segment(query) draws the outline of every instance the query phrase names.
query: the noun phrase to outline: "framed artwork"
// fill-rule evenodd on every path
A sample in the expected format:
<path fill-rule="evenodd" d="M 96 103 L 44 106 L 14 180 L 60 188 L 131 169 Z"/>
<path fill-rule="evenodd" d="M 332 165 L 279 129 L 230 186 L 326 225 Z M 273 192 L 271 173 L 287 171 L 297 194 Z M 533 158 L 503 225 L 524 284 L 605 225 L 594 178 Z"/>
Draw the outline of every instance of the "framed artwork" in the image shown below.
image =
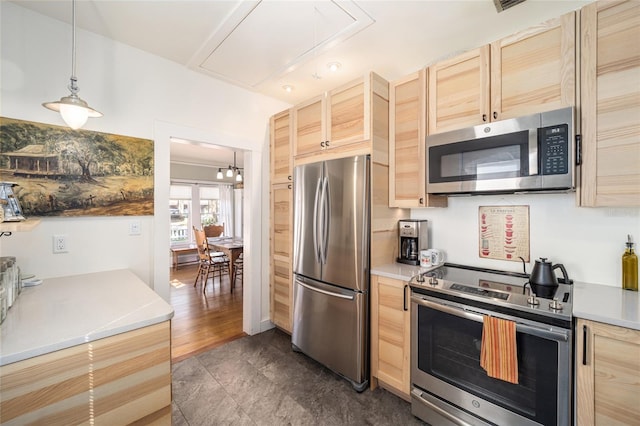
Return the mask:
<path fill-rule="evenodd" d="M 24 216 L 102 216 L 153 215 L 154 201 L 154 149 L 152 140 L 84 130 L 72 130 L 65 127 L 0 117 L 0 182 L 14 182 L 13 190 L 21 205 Z"/>
<path fill-rule="evenodd" d="M 529 215 L 529 206 L 480 206 L 478 222 L 479 230 L 479 258 L 486 258 L 513 261 L 519 261 L 521 256 L 525 262 L 530 262 L 530 238 Z"/>

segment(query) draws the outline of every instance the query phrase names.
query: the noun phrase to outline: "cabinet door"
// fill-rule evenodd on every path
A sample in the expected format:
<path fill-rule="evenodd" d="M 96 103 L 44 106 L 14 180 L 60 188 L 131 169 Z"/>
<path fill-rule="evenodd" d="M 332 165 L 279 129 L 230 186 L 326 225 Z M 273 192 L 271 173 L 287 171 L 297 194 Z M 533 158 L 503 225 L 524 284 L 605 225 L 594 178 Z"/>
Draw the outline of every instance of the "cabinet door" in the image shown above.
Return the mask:
<path fill-rule="evenodd" d="M 428 133 L 432 134 L 477 125 L 489 121 L 489 111 L 490 107 L 489 94 L 489 46 L 487 45 L 430 66 L 428 70 Z"/>
<path fill-rule="evenodd" d="M 583 158 L 582 171 L 581 204 L 585 206 L 640 206 L 640 11 L 640 1 L 617 1 L 613 2 L 595 2 L 581 9 L 581 97 Z"/>
<path fill-rule="evenodd" d="M 292 179 L 292 154 L 291 150 L 292 132 L 291 114 L 289 109 L 278 114 L 274 115 L 271 119 L 270 127 L 271 131 L 271 149 L 270 153 L 271 167 L 271 183 L 285 183 Z"/>
<path fill-rule="evenodd" d="M 578 426 L 598 425 L 628 425 L 637 424 L 640 414 L 640 331 L 579 319 L 577 325 L 576 354 L 577 394 L 576 409 Z"/>
<path fill-rule="evenodd" d="M 278 184 L 271 187 L 271 271 L 270 302 L 271 321 L 277 326 L 289 332 L 292 330 L 292 302 L 293 298 L 292 289 L 292 226 L 292 193 L 291 184 Z"/>
<path fill-rule="evenodd" d="M 425 194 L 425 154 L 426 90 L 425 71 L 422 70 L 390 85 L 390 140 L 389 144 L 390 160 L 390 183 L 389 206 L 394 207 L 423 207 Z"/>
<path fill-rule="evenodd" d="M 576 25 L 575 11 L 530 28 L 491 44 L 491 120 L 501 120 L 575 105 L 576 93 L 576 61 L 575 57 Z"/>
<path fill-rule="evenodd" d="M 403 281 L 373 275 L 372 280 L 372 365 L 372 374 L 379 380 L 408 399 L 410 394 L 410 314 L 409 309 L 410 305 L 408 284 Z"/>
<path fill-rule="evenodd" d="M 321 95 L 294 107 L 294 156 L 299 156 L 308 155 L 320 152 L 324 147 L 324 143 L 327 139 L 326 135 L 325 96 Z"/>
<path fill-rule="evenodd" d="M 425 177 L 426 171 L 425 153 L 426 109 L 426 70 L 422 70 L 390 85 L 390 135 L 389 148 L 390 158 L 389 207 L 416 207 L 447 206 L 447 198 L 442 196 L 431 196 L 426 194 L 426 186 Z"/>
<path fill-rule="evenodd" d="M 352 143 L 365 141 L 369 139 L 369 115 L 370 95 L 369 84 L 365 85 L 364 79 L 361 79 L 354 83 L 351 83 L 337 89 L 330 91 L 327 100 L 327 118 L 328 116 L 327 128 L 329 148 L 335 148 Z"/>

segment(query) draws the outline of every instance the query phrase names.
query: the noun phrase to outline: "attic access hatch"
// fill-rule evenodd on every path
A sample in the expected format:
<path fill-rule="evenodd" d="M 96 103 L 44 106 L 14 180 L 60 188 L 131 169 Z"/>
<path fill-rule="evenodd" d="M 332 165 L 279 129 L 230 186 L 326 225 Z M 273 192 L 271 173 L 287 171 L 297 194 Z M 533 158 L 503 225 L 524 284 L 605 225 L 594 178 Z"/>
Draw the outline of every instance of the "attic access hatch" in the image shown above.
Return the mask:
<path fill-rule="evenodd" d="M 215 77 L 249 89 L 259 88 L 262 84 L 275 76 L 281 76 L 292 71 L 318 54 L 329 50 L 375 22 L 355 1 L 292 2 L 288 1 L 259 1 L 244 1 L 230 14 L 191 60 L 190 66 Z M 257 32 L 266 35 L 258 41 L 254 36 Z"/>
<path fill-rule="evenodd" d="M 525 1 L 526 0 L 494 0 L 494 4 L 498 13 L 499 13 L 505 10 Z"/>

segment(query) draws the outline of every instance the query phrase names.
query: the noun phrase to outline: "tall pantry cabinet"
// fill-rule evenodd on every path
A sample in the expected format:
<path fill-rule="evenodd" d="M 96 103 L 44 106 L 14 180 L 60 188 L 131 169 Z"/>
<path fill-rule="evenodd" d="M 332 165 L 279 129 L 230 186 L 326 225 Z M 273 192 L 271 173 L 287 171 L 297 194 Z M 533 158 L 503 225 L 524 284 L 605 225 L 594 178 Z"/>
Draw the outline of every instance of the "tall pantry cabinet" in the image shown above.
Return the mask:
<path fill-rule="evenodd" d="M 582 172 L 581 206 L 640 206 L 640 1 L 625 1 L 601 1 L 590 4 L 581 9 L 581 96 L 583 161 Z"/>
<path fill-rule="evenodd" d="M 270 233 L 270 319 L 275 325 L 288 332 L 292 331 L 293 312 L 291 302 L 293 294 L 292 273 L 292 193 L 292 162 L 291 149 L 292 137 L 291 114 L 290 109 L 272 116 L 270 123 L 270 168 L 271 172 L 270 195 L 270 216 L 271 220 Z"/>

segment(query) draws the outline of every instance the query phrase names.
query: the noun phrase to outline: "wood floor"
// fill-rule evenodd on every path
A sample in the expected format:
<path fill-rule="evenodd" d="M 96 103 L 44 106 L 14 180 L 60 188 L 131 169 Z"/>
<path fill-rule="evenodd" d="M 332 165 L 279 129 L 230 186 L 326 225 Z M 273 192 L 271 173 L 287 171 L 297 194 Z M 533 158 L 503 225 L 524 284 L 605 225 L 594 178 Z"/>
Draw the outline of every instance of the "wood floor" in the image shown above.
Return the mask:
<path fill-rule="evenodd" d="M 245 336 L 242 330 L 242 307 L 243 303 L 242 284 L 239 282 L 231 294 L 228 276 L 224 276 L 221 284 L 216 276 L 214 287 L 210 278 L 207 283 L 206 291 L 203 296 L 201 283 L 194 288 L 193 284 L 197 273 L 198 265 L 180 266 L 178 271 L 171 270 L 170 302 L 175 312 L 171 322 L 172 343 L 171 344 L 172 362 L 177 362 L 189 357 L 224 344 L 235 339 Z"/>

